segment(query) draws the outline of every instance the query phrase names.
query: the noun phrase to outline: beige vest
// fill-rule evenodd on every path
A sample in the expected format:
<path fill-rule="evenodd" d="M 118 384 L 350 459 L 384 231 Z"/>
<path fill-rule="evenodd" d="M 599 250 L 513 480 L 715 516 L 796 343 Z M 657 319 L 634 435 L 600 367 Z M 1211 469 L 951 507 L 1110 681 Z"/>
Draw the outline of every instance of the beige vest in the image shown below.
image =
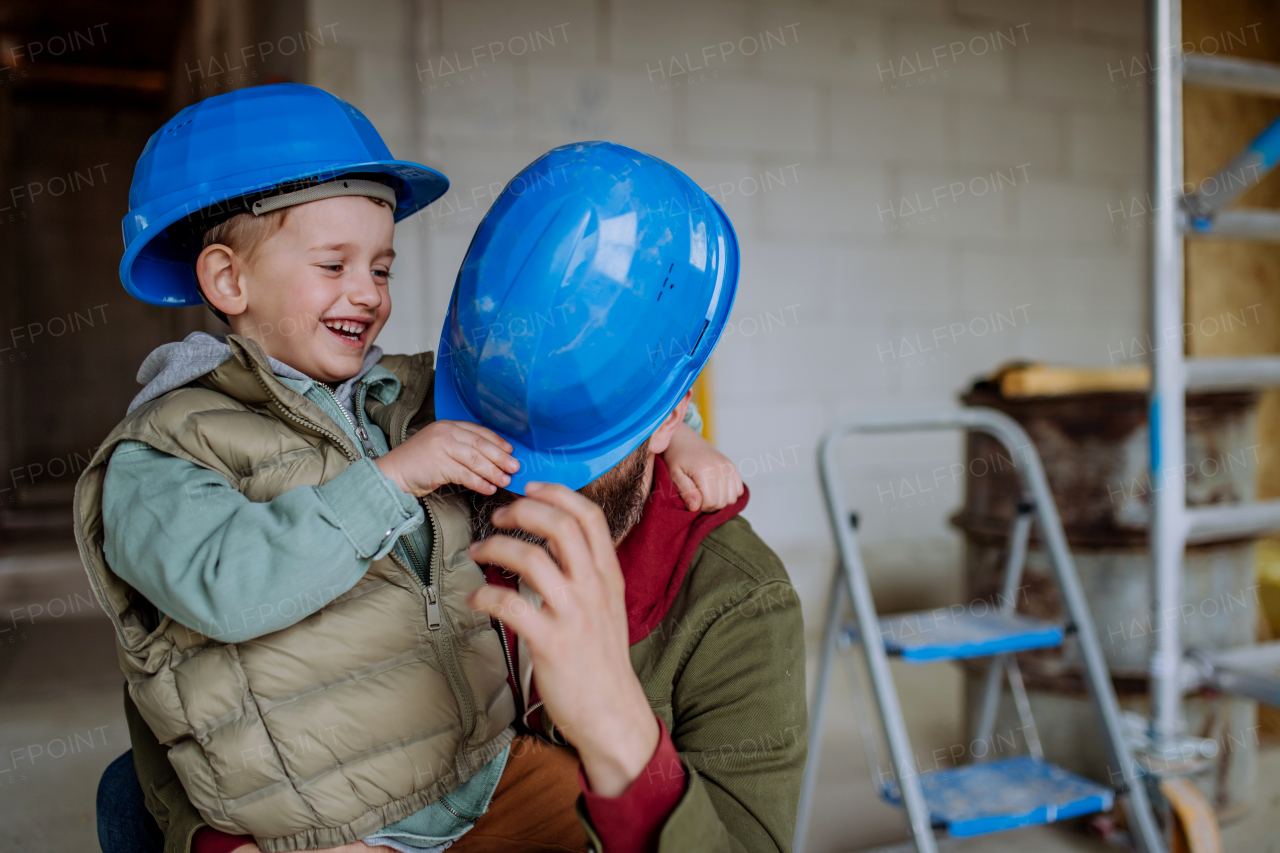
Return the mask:
<path fill-rule="evenodd" d="M 324 484 L 361 457 L 360 450 L 318 406 L 277 381 L 257 343 L 230 335 L 234 358 L 189 387 L 177 389 L 134 410 L 106 439 L 77 484 L 74 510 L 78 545 L 95 594 L 116 627 L 119 658 L 133 702 L 162 743 L 193 804 L 213 827 L 232 834 L 252 834 L 266 853 L 337 846 L 355 841 L 414 813 L 467 780 L 510 742 L 515 711 L 501 645 L 487 618 L 466 606 L 466 594 L 484 583 L 481 570 L 468 557 L 468 512 L 462 499 L 430 495 L 422 501 L 434 533 L 429 580 L 440 601 L 428 620 L 427 591 L 412 571 L 393 555 L 374 562 L 355 586 L 318 612 L 281 631 L 239 643 L 221 643 L 159 615 L 154 607 L 110 570 L 103 555 L 102 487 L 110 454 L 120 441 L 135 440 L 217 472 L 252 501 L 267 501 L 297 486 Z M 384 357 L 380 363 L 402 380 L 401 396 L 388 406 L 369 400 L 366 410 L 394 447 L 431 420 L 432 357 L 428 354 Z"/>

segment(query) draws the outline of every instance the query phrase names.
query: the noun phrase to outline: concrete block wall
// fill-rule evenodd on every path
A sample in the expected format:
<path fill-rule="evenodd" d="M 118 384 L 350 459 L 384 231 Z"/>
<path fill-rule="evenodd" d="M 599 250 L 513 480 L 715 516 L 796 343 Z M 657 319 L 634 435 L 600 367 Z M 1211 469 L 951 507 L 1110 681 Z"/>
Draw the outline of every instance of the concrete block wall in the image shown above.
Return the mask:
<path fill-rule="evenodd" d="M 976 376 L 1013 357 L 1093 366 L 1113 363 L 1119 345 L 1145 329 L 1145 219 L 1126 213 L 1145 192 L 1145 55 L 1142 5 L 1136 0 L 903 0 L 846 3 L 640 0 L 308 0 L 309 27 L 336 25 L 337 43 L 309 55 L 309 79 L 356 104 L 376 123 L 396 155 L 420 159 L 448 174 L 454 188 L 436 207 L 399 226 L 394 287 L 397 309 L 382 341 L 388 349 L 434 348 L 453 280 L 477 222 L 507 179 L 550 146 L 602 137 L 644 149 L 681 167 L 722 202 L 737 227 L 743 251 L 742 281 L 731 327 L 714 360 L 718 443 L 740 466 L 754 495 L 746 516 L 787 561 L 816 630 L 833 554 L 814 463 L 818 435 L 839 414 L 875 408 L 948 404 Z M 873 582 L 883 607 L 945 604 L 959 595 L 958 544 L 945 519 L 962 498 L 963 483 L 936 472 L 960 457 L 958 438 L 895 439 L 849 448 L 848 487 L 861 511 Z"/>

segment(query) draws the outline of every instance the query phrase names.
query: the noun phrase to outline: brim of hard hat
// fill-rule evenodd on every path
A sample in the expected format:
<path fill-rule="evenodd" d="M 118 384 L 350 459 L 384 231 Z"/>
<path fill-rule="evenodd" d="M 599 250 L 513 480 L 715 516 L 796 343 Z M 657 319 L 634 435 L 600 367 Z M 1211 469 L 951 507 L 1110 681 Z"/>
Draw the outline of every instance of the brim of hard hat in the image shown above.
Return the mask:
<path fill-rule="evenodd" d="M 514 474 L 505 490 L 524 496 L 529 482 L 558 483 L 576 491 L 600 477 L 624 459 L 651 435 L 682 400 L 697 378 L 697 373 L 690 375 L 676 393 L 669 387 L 663 396 L 673 400 L 669 407 L 663 407 L 647 422 L 636 424 L 629 429 L 626 439 L 612 441 L 608 448 L 593 447 L 588 449 L 554 448 L 535 449 L 500 430 L 483 423 L 477 413 L 472 412 L 458 394 L 453 380 L 447 341 L 442 336 L 435 380 L 434 401 L 436 419 L 462 421 L 484 425 L 500 435 L 513 446 L 512 456 L 520 463 L 520 469 Z"/>
<path fill-rule="evenodd" d="M 318 163 L 312 168 L 302 165 L 295 175 L 283 179 L 267 170 L 259 175 L 252 173 L 240 175 L 235 187 L 187 187 L 149 203 L 144 210 L 131 212 L 137 235 L 127 246 L 119 267 L 120 280 L 129 294 L 145 303 L 175 307 L 202 304 L 197 281 L 189 258 L 169 246 L 165 228 L 198 210 L 289 182 L 319 175 L 336 177 L 351 173 L 385 174 L 400 179 L 408 190 L 397 202 L 394 218 L 398 222 L 425 208 L 447 192 L 450 182 L 441 172 L 411 161 L 380 160 L 338 164 Z M 199 205 L 193 205 L 189 199 L 199 197 Z"/>

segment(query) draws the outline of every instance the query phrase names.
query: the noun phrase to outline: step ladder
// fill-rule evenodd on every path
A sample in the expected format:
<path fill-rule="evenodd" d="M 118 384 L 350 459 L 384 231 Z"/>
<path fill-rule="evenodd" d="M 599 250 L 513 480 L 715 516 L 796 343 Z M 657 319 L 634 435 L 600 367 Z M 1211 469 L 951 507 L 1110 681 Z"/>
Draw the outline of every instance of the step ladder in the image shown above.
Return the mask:
<path fill-rule="evenodd" d="M 1150 410 L 1151 470 L 1155 501 L 1151 537 L 1155 569 L 1153 618 L 1160 626 L 1150 663 L 1152 716 L 1147 734 L 1152 754 L 1176 750 L 1186 738 L 1181 703 L 1184 691 L 1207 687 L 1280 705 L 1280 641 L 1217 654 L 1183 648 L 1179 618 L 1160 618 L 1159 614 L 1176 614 L 1183 603 L 1183 558 L 1186 545 L 1252 536 L 1280 530 L 1280 500 L 1250 501 L 1238 504 L 1187 508 L 1181 466 L 1186 460 L 1185 396 L 1187 392 L 1280 386 L 1280 355 L 1228 358 L 1187 358 L 1183 353 L 1184 293 L 1183 243 L 1186 237 L 1280 241 L 1280 211 L 1227 207 L 1269 173 L 1280 157 L 1280 120 L 1270 126 L 1216 174 L 1191 193 L 1184 195 L 1182 88 L 1184 83 L 1280 98 L 1280 65 L 1218 56 L 1181 53 L 1181 6 L 1180 0 L 1152 0 L 1149 56 L 1156 57 L 1151 99 L 1154 224 L 1151 247 L 1154 365 Z"/>
<path fill-rule="evenodd" d="M 1025 430 L 1010 417 L 993 409 L 976 407 L 916 413 L 867 414 L 842 419 L 827 430 L 820 445 L 819 464 L 830 520 L 837 539 L 840 562 L 833 579 L 824 629 L 816 693 L 810 712 L 809 757 L 804 773 L 795 842 L 796 853 L 804 853 L 813 806 L 831 671 L 841 646 L 856 642 L 864 653 L 882 726 L 891 753 L 893 778 L 880 793 L 905 808 L 909 831 L 918 853 L 936 853 L 935 827 L 952 836 L 972 836 L 1110 810 L 1117 795 L 1125 796 L 1130 826 L 1140 851 L 1161 853 L 1164 849 L 1140 770 L 1130 750 L 1113 687 L 1038 454 Z M 877 615 L 857 543 L 856 518 L 847 509 L 836 466 L 836 447 L 849 435 L 969 429 L 984 432 L 1001 442 L 1015 462 L 1023 493 L 1013 520 L 998 608 L 952 614 L 951 609 L 882 616 Z M 974 739 L 989 744 L 994 733 L 1002 683 L 1007 677 L 1031 754 L 924 773 L 917 770 L 888 661 L 889 654 L 911 663 L 990 657 Z M 1014 652 L 1057 646 L 1074 633 L 1114 774 L 1114 787 L 1082 778 L 1045 761 Z M 1013 611 L 1033 522 L 1038 522 L 1069 620 L 1064 624 L 1044 622 Z M 854 623 L 840 624 L 846 602 L 852 603 Z"/>

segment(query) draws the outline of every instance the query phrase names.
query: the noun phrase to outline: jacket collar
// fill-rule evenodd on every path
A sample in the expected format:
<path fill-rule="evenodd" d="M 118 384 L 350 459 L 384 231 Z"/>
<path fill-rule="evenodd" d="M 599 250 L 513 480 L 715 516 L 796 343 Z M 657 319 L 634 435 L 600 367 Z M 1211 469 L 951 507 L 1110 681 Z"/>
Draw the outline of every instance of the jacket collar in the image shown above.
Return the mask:
<path fill-rule="evenodd" d="M 226 339 L 233 357 L 197 380 L 200 384 L 249 404 L 277 410 L 302 431 L 325 437 L 342 447 L 352 458 L 359 458 L 361 452 L 321 407 L 281 381 L 274 373 L 267 355 L 256 341 L 236 335 L 228 335 Z M 391 375 L 366 376 L 371 385 L 379 379 L 377 392 L 366 396 L 366 413 L 387 434 L 389 443 L 394 447 L 403 439 L 407 427 L 429 421 L 434 406 L 424 406 L 433 374 L 433 353 L 383 356 L 377 365 Z"/>

